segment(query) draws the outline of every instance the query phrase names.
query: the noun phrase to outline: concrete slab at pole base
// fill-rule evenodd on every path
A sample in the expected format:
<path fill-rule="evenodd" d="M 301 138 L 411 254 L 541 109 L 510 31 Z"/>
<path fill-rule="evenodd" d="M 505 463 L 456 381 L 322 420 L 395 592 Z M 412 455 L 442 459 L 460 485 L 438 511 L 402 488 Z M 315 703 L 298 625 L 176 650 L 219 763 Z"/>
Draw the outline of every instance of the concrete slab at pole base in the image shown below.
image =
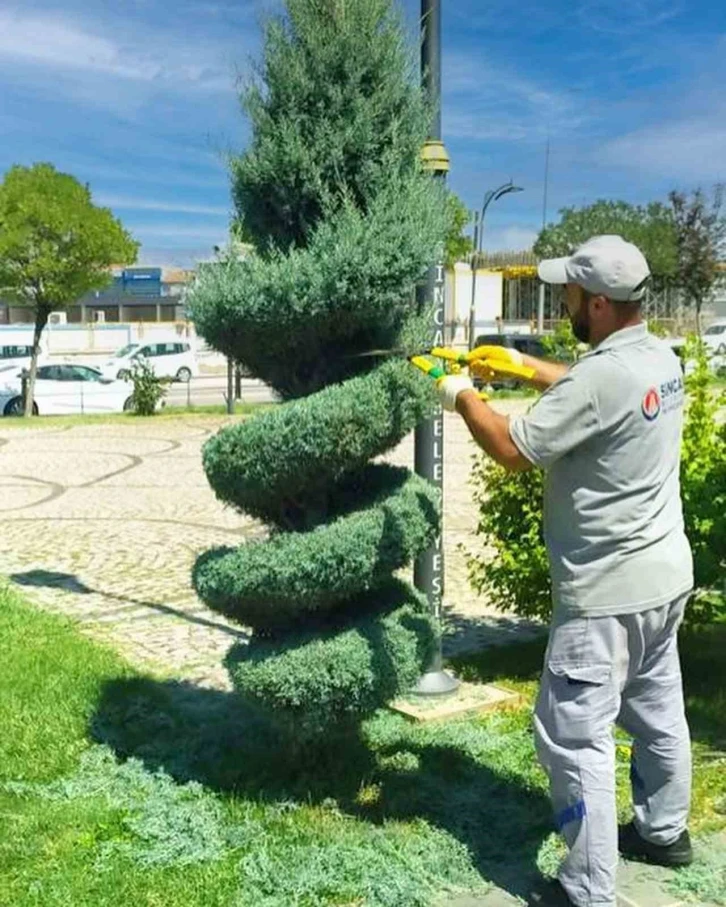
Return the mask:
<path fill-rule="evenodd" d="M 475 684 L 462 682 L 454 693 L 444 696 L 418 696 L 411 694 L 394 701 L 388 706 L 393 710 L 407 717 L 420 722 L 437 721 L 476 715 L 498 709 L 515 708 L 522 704 L 522 697 L 517 693 L 489 684 Z"/>

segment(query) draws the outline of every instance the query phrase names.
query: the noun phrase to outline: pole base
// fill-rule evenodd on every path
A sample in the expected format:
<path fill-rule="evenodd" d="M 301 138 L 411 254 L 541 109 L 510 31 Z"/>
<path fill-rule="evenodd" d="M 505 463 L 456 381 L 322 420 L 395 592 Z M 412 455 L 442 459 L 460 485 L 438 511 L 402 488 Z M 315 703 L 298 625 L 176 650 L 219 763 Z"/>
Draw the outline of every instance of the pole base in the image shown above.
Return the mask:
<path fill-rule="evenodd" d="M 460 681 L 449 673 L 443 670 L 427 672 L 421 677 L 417 684 L 412 690 L 411 693 L 419 696 L 444 696 L 456 692 L 460 685 Z"/>
<path fill-rule="evenodd" d="M 389 705 L 392 710 L 412 720 L 423 723 L 466 718 L 496 710 L 518 708 L 523 704 L 520 694 L 488 684 L 484 685 L 462 682 L 454 694 L 434 696 L 418 695 L 412 692 L 407 697 L 394 701 Z"/>

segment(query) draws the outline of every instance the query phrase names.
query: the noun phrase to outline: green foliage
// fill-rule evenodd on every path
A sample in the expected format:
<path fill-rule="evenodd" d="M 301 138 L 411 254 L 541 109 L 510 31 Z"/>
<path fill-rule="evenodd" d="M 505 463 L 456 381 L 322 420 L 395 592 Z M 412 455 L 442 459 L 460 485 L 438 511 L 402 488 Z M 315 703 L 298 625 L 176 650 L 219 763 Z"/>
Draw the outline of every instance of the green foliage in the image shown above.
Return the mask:
<path fill-rule="evenodd" d="M 643 206 L 636 206 L 625 202 L 601 200 L 581 209 L 567 208 L 561 210 L 559 223 L 549 225 L 541 231 L 534 245 L 534 253 L 541 258 L 546 258 L 570 255 L 575 248 L 594 235 L 605 234 L 617 234 L 638 246 L 647 258 L 653 274 L 655 289 L 675 283 L 678 273 L 678 246 L 677 233 L 672 213 L 666 205 L 656 202 Z"/>
<path fill-rule="evenodd" d="M 449 192 L 447 196 L 447 205 L 449 209 L 450 227 L 445 240 L 445 267 L 451 269 L 458 262 L 467 259 L 473 249 L 473 240 L 463 232 L 471 220 L 471 213 L 454 193 Z"/>
<path fill-rule="evenodd" d="M 710 205 L 701 189 L 695 190 L 690 198 L 680 192 L 671 192 L 669 196 L 676 233 L 678 258 L 679 286 L 683 289 L 686 299 L 696 310 L 699 334 L 700 330 L 700 313 L 703 303 L 708 301 L 720 276 L 718 265 L 726 253 L 726 218 L 723 213 L 724 185 L 716 185 Z"/>
<path fill-rule="evenodd" d="M 362 212 L 349 202 L 312 232 L 305 247 L 253 256 L 243 261 L 235 258 L 202 266 L 189 299 L 190 310 L 197 329 L 213 346 L 274 387 L 286 399 L 304 396 L 371 368 L 371 359 L 354 358 L 356 353 L 371 349 L 407 346 L 420 349 L 426 336 L 412 321 L 413 310 L 412 291 L 416 280 L 425 270 L 445 226 L 442 196 L 426 175 L 415 172 L 404 179 L 390 180 Z"/>
<path fill-rule="evenodd" d="M 277 533 L 267 542 L 250 543 L 242 547 L 213 549 L 199 559 L 194 569 L 193 583 L 200 595 L 218 611 L 246 626 L 269 631 L 292 627 L 298 622 L 310 623 L 311 616 L 348 606 L 361 589 L 379 588 L 393 572 L 411 562 L 416 553 L 433 543 L 440 500 L 434 488 L 406 470 L 385 466 L 369 466 L 362 476 L 363 482 L 341 487 L 338 506 L 344 508 L 336 518 L 307 532 Z M 362 507 L 362 496 L 368 497 L 368 507 Z M 362 607 L 356 600 L 355 608 L 358 613 Z"/>
<path fill-rule="evenodd" d="M 695 363 L 695 368 L 685 380 L 689 401 L 683 436 L 681 478 L 686 530 L 693 551 L 696 582 L 702 591 L 689 610 L 689 620 L 701 623 L 711 621 L 719 614 L 726 616 L 726 603 L 722 597 L 713 594 L 714 590 L 726 591 L 724 580 L 726 568 L 726 428 L 716 417 L 726 402 L 726 393 L 714 391 L 712 375 L 705 346 L 696 339 L 691 339 L 686 347 L 685 359 Z"/>
<path fill-rule="evenodd" d="M 549 357 L 558 361 L 571 362 L 577 358 L 580 341 L 575 337 L 570 319 L 565 319 L 558 322 L 553 333 L 542 337 L 542 341 Z"/>
<path fill-rule="evenodd" d="M 102 288 L 112 280 L 109 269 L 112 264 L 132 263 L 136 258 L 138 246 L 108 209 L 96 207 L 93 203 L 90 190 L 71 176 L 57 171 L 51 164 L 36 164 L 31 167 L 13 166 L 6 174 L 0 186 L 0 285 L 5 293 L 23 304 L 50 310 L 71 304 L 90 290 Z"/>
<path fill-rule="evenodd" d="M 495 606 L 504 611 L 512 611 L 522 617 L 547 620 L 551 613 L 551 587 L 546 549 L 544 544 L 542 508 L 543 492 L 543 472 L 535 469 L 519 473 L 509 472 L 483 454 L 477 457 L 471 480 L 474 487 L 474 499 L 479 508 L 479 519 L 476 532 L 494 551 L 493 555 L 467 552 L 467 563 L 471 585 L 478 593 L 487 595 Z"/>
<path fill-rule="evenodd" d="M 281 726 L 289 728 L 291 736 L 301 742 L 314 739 L 333 724 L 371 712 L 382 702 L 391 701 L 400 691 L 410 689 L 420 676 L 421 668 L 433 655 L 436 634 L 427 600 L 417 592 L 399 581 L 390 581 L 387 585 L 357 595 L 355 600 L 346 602 L 355 616 L 323 625 L 319 622 L 296 632 L 287 632 L 282 639 L 256 634 L 249 643 L 237 645 L 228 654 L 226 663 L 236 688 L 251 702 L 262 707 L 272 707 Z"/>
<path fill-rule="evenodd" d="M 337 0 L 286 0 L 287 17 L 275 17 L 267 23 L 264 58 L 259 68 L 260 81 L 245 88 L 242 101 L 253 132 L 249 151 L 232 162 L 233 196 L 243 231 L 259 252 L 307 247 L 318 226 L 347 203 L 365 215 L 382 191 L 408 179 L 417 169 L 420 152 L 427 134 L 428 114 L 415 75 L 413 55 L 406 46 L 403 27 L 387 0 L 370 0 L 341 3 Z"/>
<path fill-rule="evenodd" d="M 648 331 L 653 335 L 660 338 L 667 338 L 669 335 L 669 328 L 660 321 L 653 319 L 648 319 Z"/>
<path fill-rule="evenodd" d="M 220 499 L 277 526 L 294 528 L 316 523 L 331 509 L 328 501 L 336 497 L 335 484 L 350 479 L 370 460 L 398 444 L 419 422 L 433 411 L 434 399 L 431 381 L 404 361 L 389 361 L 371 373 L 325 389 L 308 397 L 268 411 L 223 431 L 206 443 L 203 450 L 204 467 L 211 485 Z"/>
<path fill-rule="evenodd" d="M 235 233 L 254 245 L 255 254 L 242 261 L 232 255 L 201 268 L 188 299 L 197 330 L 214 346 L 273 387 L 286 403 L 247 423 L 227 428 L 204 446 L 204 468 L 218 498 L 270 524 L 270 539 L 234 550 L 222 548 L 200 556 L 192 576 L 196 590 L 207 604 L 255 631 L 249 646 L 237 648 L 227 661 L 235 687 L 248 700 L 294 721 L 300 732 L 366 713 L 411 685 L 426 665 L 434 630 L 415 593 L 390 578 L 430 544 L 441 522 L 438 495 L 406 472 L 368 465 L 397 444 L 435 408 L 434 383 L 402 359 L 384 361 L 364 354 L 373 349 L 419 349 L 430 340 L 430 314 L 416 303 L 415 287 L 447 236 L 461 230 L 461 209 L 421 167 L 421 151 L 430 118 L 402 25 L 388 0 L 287 0 L 286 14 L 267 23 L 263 63 L 242 97 L 253 130 L 250 146 L 232 165 Z"/>
<path fill-rule="evenodd" d="M 543 473 L 539 470 L 511 474 L 484 455 L 477 458 L 472 477 L 475 500 L 479 507 L 478 536 L 494 549 L 494 553 L 467 552 L 470 583 L 477 591 L 487 595 L 496 607 L 529 618 L 548 619 L 551 613 L 551 587 L 543 531 Z M 692 341 L 685 358 L 696 361 L 696 370 L 685 380 L 689 396 L 684 427 L 681 467 L 681 482 L 686 531 L 694 553 L 695 579 L 699 591 L 687 612 L 687 624 L 694 627 L 726 616 L 726 599 L 723 594 L 726 565 L 726 428 L 715 418 L 725 401 L 724 393 L 715 393 L 705 348 Z"/>
<path fill-rule="evenodd" d="M 133 365 L 129 379 L 134 387 L 131 397 L 133 410 L 138 416 L 150 416 L 155 414 L 158 405 L 168 391 L 167 382 L 156 376 L 152 366 L 147 361 L 143 359 Z"/>

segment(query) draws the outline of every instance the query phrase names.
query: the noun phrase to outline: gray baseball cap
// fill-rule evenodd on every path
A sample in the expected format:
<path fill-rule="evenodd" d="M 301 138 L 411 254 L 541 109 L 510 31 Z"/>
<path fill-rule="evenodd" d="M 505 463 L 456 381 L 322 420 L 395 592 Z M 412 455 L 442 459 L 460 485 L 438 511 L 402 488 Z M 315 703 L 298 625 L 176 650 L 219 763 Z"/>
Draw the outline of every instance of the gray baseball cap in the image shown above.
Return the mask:
<path fill-rule="evenodd" d="M 633 244 L 616 235 L 600 235 L 592 238 L 584 243 L 569 257 L 545 260 L 541 261 L 538 268 L 539 277 L 544 283 L 555 284 L 576 283 L 594 295 L 602 295 L 614 301 L 639 301 L 644 297 L 648 280 L 651 274 L 647 261 L 641 251 Z"/>

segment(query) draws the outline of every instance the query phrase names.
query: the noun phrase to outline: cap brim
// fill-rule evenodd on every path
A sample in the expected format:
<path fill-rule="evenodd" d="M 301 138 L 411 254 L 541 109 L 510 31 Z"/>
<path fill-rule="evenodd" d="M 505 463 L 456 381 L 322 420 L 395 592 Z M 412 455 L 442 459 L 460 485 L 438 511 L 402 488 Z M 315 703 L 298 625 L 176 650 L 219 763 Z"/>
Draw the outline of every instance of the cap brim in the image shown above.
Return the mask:
<path fill-rule="evenodd" d="M 538 270 L 539 279 L 546 283 L 558 285 L 568 284 L 567 268 L 568 258 L 559 258 L 555 259 L 544 260 L 539 263 Z"/>

